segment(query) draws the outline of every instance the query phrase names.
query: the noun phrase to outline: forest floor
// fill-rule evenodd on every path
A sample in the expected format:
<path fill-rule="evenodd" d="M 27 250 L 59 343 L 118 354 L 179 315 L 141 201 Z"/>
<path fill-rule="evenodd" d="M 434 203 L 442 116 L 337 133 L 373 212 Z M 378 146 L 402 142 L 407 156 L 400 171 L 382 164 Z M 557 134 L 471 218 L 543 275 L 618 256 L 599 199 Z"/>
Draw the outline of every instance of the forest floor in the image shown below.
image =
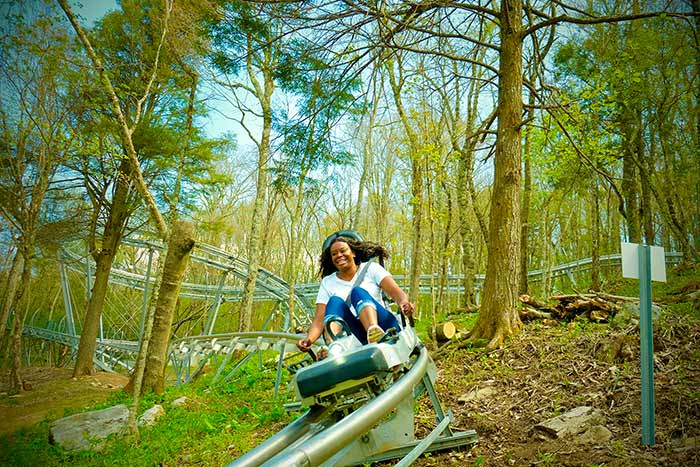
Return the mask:
<path fill-rule="evenodd" d="M 641 392 L 638 326 L 632 323 L 620 328 L 614 324 L 572 323 L 546 327 L 536 322 L 524 325 L 521 334 L 510 340 L 504 348 L 489 353 L 460 350 L 439 351 L 437 389 L 444 407 L 454 410 L 456 430 L 474 429 L 480 439 L 470 450 L 435 453 L 415 461 L 414 466 L 478 465 L 485 466 L 700 466 L 700 322 L 696 316 L 666 316 L 654 323 L 655 371 L 655 446 L 642 446 Z M 534 427 L 538 424 L 580 406 L 589 406 L 601 410 L 605 417 L 604 426 L 612 433 L 610 440 L 599 444 L 587 442 L 581 436 L 562 439 L 550 439 Z M 430 405 L 421 411 L 429 421 Z"/>
<path fill-rule="evenodd" d="M 67 368 L 29 367 L 21 370 L 22 379 L 27 390 L 13 396 L 7 396 L 9 385 L 9 371 L 3 370 L 0 374 L 0 406 L 0 434 L 11 433 L 23 428 L 29 427 L 46 419 L 60 418 L 68 413 L 78 413 L 108 399 L 111 394 L 121 389 L 128 381 L 127 376 L 115 373 L 99 372 L 92 376 L 72 377 L 72 370 Z"/>
<path fill-rule="evenodd" d="M 478 435 L 477 445 L 459 450 L 430 453 L 415 461 L 413 466 L 635 466 L 700 466 L 700 302 L 678 303 L 673 294 L 655 298 L 667 311 L 654 321 L 655 379 L 655 446 L 642 446 L 640 389 L 639 328 L 634 317 L 616 318 L 609 323 L 596 324 L 583 319 L 546 325 L 538 321 L 525 323 L 520 334 L 508 340 L 503 348 L 490 352 L 469 346 L 465 340 L 455 339 L 445 346 L 431 352 L 438 369 L 436 388 L 444 408 L 454 412 L 453 430 L 459 431 L 473 429 Z M 18 396 L 0 395 L 0 435 L 76 412 L 105 401 L 126 383 L 126 376 L 104 373 L 73 379 L 69 369 L 25 368 L 22 377 L 32 388 Z M 579 406 L 591 406 L 601 411 L 605 417 L 603 424 L 611 434 L 610 440 L 595 443 L 587 442 L 580 437 L 549 439 L 535 429 L 536 425 Z M 417 436 L 425 436 L 434 425 L 434 414 L 427 397 L 422 397 L 416 412 Z M 186 454 L 169 453 L 178 465 L 216 465 L 197 453 L 199 444 L 193 443 Z M 228 436 L 228 448 L 218 451 L 220 458 L 235 459 L 235 434 L 214 430 L 210 436 Z M 260 439 L 269 436 L 270 423 L 261 423 Z M 0 393 L 6 392 L 6 373 L 2 373 Z M 684 289 L 700 290 L 700 280 L 695 284 L 685 284 Z M 203 398 L 203 394 L 192 393 L 192 397 Z"/>

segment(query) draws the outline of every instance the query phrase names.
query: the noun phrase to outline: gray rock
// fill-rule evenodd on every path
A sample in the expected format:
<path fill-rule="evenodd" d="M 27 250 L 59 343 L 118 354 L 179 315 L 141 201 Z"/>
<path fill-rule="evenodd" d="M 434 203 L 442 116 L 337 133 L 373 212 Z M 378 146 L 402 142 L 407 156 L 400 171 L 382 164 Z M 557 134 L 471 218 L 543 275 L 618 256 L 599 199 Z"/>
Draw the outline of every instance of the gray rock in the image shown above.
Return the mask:
<path fill-rule="evenodd" d="M 546 435 L 551 438 L 561 438 L 582 433 L 592 426 L 605 424 L 605 418 L 601 411 L 589 406 L 581 406 L 575 408 L 570 411 L 541 423 L 535 426 L 535 430 Z"/>
<path fill-rule="evenodd" d="M 631 302 L 624 302 L 621 306 L 615 319 L 623 320 L 624 321 L 639 320 L 640 310 L 639 303 Z M 663 309 L 656 304 L 652 304 L 651 308 L 651 312 L 652 320 L 655 321 L 662 315 Z"/>
<path fill-rule="evenodd" d="M 607 443 L 612 437 L 612 432 L 604 426 L 600 425 L 595 425 L 586 430 L 585 432 L 576 438 L 575 443 L 583 445 L 601 445 Z"/>
<path fill-rule="evenodd" d="M 190 403 L 190 399 L 186 396 L 182 396 L 172 401 L 171 406 L 176 407 L 185 407 Z"/>
<path fill-rule="evenodd" d="M 162 405 L 156 404 L 141 415 L 138 420 L 137 423 L 139 427 L 150 426 L 154 425 L 159 418 L 166 414 Z"/>
<path fill-rule="evenodd" d="M 482 388 L 475 388 L 468 393 L 464 394 L 458 398 L 458 403 L 465 403 L 482 399 L 488 397 L 492 396 L 497 393 L 496 389 L 490 386 L 487 386 Z"/>
<path fill-rule="evenodd" d="M 49 441 L 62 447 L 67 450 L 76 450 L 99 449 L 109 435 L 125 433 L 128 428 L 129 411 L 126 405 L 120 404 L 110 408 L 77 414 L 54 421 L 50 426 Z"/>

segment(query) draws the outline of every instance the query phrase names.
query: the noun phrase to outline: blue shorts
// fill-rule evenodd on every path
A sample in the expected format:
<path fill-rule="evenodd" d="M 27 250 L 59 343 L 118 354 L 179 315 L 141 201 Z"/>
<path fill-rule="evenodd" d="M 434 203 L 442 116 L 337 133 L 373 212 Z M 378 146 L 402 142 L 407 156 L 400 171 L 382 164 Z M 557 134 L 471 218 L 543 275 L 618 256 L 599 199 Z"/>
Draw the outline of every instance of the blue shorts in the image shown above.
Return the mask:
<path fill-rule="evenodd" d="M 367 333 L 358 317 L 363 308 L 370 305 L 376 309 L 378 325 L 385 331 L 392 327 L 399 331 L 400 327 L 396 316 L 378 302 L 365 290 L 360 287 L 354 287 L 351 291 L 350 298 L 353 305 L 358 314 L 358 316 L 354 314 L 344 300 L 336 296 L 331 297 L 326 306 L 324 318 L 326 320 L 330 317 L 336 317 L 340 318 L 347 323 L 351 331 L 363 345 L 367 343 Z"/>

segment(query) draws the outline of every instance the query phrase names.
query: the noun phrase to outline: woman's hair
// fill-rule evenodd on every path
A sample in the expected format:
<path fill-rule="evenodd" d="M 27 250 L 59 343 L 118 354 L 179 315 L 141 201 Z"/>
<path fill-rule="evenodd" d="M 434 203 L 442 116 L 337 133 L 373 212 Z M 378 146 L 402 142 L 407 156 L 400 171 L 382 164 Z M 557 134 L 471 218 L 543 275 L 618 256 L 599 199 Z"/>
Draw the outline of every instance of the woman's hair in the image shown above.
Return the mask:
<path fill-rule="evenodd" d="M 379 258 L 380 265 L 389 257 L 388 249 L 376 243 L 367 241 L 359 241 L 347 237 L 339 236 L 332 241 L 328 247 L 322 253 L 320 259 L 320 266 L 319 273 L 322 278 L 327 276 L 338 270 L 332 261 L 330 248 L 334 242 L 341 241 L 347 243 L 350 248 L 355 254 L 355 264 L 365 262 L 375 257 Z"/>

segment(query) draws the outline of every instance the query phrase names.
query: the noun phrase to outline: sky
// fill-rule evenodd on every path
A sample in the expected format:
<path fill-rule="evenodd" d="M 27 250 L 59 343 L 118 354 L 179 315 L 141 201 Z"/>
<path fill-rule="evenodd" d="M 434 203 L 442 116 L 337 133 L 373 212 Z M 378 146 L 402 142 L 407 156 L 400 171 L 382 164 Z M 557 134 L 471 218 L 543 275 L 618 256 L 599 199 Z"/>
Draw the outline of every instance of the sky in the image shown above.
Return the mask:
<path fill-rule="evenodd" d="M 77 1 L 73 0 L 68 3 L 74 10 L 75 13 L 79 14 L 90 24 L 104 16 L 108 11 L 115 10 L 118 8 L 116 0 L 87 0 Z"/>

